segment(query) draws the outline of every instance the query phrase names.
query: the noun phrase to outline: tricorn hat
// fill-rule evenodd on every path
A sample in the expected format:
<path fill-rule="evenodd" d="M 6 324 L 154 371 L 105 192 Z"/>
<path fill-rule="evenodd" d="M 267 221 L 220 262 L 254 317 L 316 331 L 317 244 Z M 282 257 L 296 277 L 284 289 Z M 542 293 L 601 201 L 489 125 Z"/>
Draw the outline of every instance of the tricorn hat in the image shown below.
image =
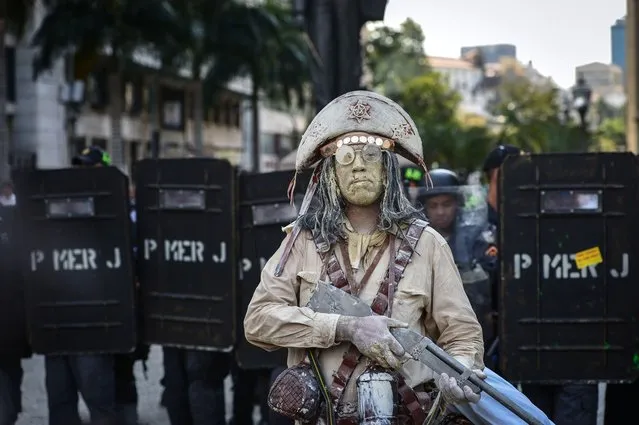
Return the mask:
<path fill-rule="evenodd" d="M 422 142 L 414 122 L 402 107 L 388 98 L 370 91 L 352 91 L 338 97 L 325 106 L 315 117 L 303 135 L 298 148 L 295 167 L 297 171 L 311 167 L 321 158 L 319 148 L 327 142 L 341 135 L 351 132 L 363 132 L 380 136 L 394 141 L 394 152 L 425 169 L 423 154 Z"/>

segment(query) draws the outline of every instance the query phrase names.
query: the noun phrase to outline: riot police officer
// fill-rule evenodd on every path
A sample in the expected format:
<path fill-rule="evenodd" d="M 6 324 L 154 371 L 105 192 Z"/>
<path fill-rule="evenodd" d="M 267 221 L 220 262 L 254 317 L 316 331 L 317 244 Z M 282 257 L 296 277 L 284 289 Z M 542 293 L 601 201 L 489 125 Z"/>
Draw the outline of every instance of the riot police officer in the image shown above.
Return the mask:
<path fill-rule="evenodd" d="M 26 328 L 17 339 L 6 340 L 0 337 L 2 345 L 0 349 L 0 425 L 13 425 L 16 421 L 21 410 L 21 386 L 23 375 L 23 371 L 20 358 L 28 358 L 31 354 L 27 343 Z M 2 272 L 3 284 L 1 297 L 11 303 L 17 303 L 13 293 L 9 292 L 7 283 L 19 277 L 19 261 L 14 254 L 18 251 L 15 247 L 15 243 L 12 239 L 11 229 L 14 218 L 15 195 L 11 192 L 9 197 L 6 192 L 1 195 L 10 201 L 0 204 L 0 274 Z M 14 310 L 6 311 L 4 306 L 0 305 L 0 321 L 4 327 L 12 323 L 17 323 Z M 2 187 L 10 187 L 8 182 Z M 19 280 L 15 286 L 21 286 Z"/>
<path fill-rule="evenodd" d="M 462 216 L 464 208 L 470 211 L 476 206 L 469 205 L 474 199 L 471 195 L 467 201 L 463 195 L 460 179 L 455 172 L 445 169 L 434 169 L 429 174 L 432 187 L 420 187 L 416 200 L 423 208 L 431 226 L 447 240 L 460 273 L 465 290 L 481 325 L 486 346 L 490 343 L 494 337 L 493 310 L 489 274 L 494 272 L 496 268 L 496 250 L 494 237 L 488 228 L 485 219 L 485 209 L 479 209 L 480 220 L 469 220 Z"/>
<path fill-rule="evenodd" d="M 21 392 L 20 388 L 22 380 L 23 372 L 21 365 L 21 360 L 19 356 L 3 356 L 0 359 L 0 425 L 12 425 L 17 421 L 18 415 L 21 411 Z"/>
<path fill-rule="evenodd" d="M 230 355 L 224 353 L 164 346 L 163 350 L 164 362 L 164 392 L 162 399 L 172 425 L 226 425 L 225 410 L 224 380 L 230 371 Z"/>
<path fill-rule="evenodd" d="M 430 225 L 447 240 L 458 266 L 463 269 L 471 267 L 477 261 L 485 270 L 490 271 L 494 270 L 496 266 L 496 253 L 494 236 L 478 225 L 462 226 L 458 219 L 464 201 L 460 191 L 461 184 L 458 176 L 455 172 L 445 169 L 434 169 L 429 174 L 432 184 L 432 188 L 421 188 L 418 200 L 423 206 Z"/>
<path fill-rule="evenodd" d="M 148 355 L 148 346 L 139 344 L 134 353 L 129 354 L 125 353 L 112 355 L 115 404 L 116 414 L 118 418 L 118 424 L 129 425 L 134 425 L 138 424 L 138 414 L 137 410 L 138 396 L 134 372 L 134 365 L 136 360 L 145 360 Z M 99 147 L 93 146 L 86 149 L 79 155 L 73 158 L 72 163 L 75 166 L 86 167 L 94 167 L 107 166 L 111 165 L 110 156 Z M 135 212 L 134 205 L 132 202 L 130 218 L 133 224 L 132 228 L 134 235 L 132 240 L 135 240 Z"/>
<path fill-rule="evenodd" d="M 580 384 L 554 385 L 524 384 L 522 388 L 525 395 L 558 425 L 595 425 L 597 418 L 597 386 Z M 510 145 L 499 145 L 491 151 L 484 161 L 483 170 L 489 182 L 487 201 L 489 205 L 489 212 L 488 217 L 489 221 L 494 227 L 496 236 L 499 231 L 499 194 L 498 189 L 500 169 L 507 157 L 520 155 L 524 153 L 520 148 Z M 499 280 L 496 279 L 495 286 Z"/>
<path fill-rule="evenodd" d="M 94 353 L 92 354 L 55 355 L 45 355 L 45 385 L 47 393 L 49 416 L 49 425 L 81 425 L 78 409 L 78 391 L 82 396 L 90 413 L 93 422 L 101 424 L 117 424 L 115 392 L 116 386 L 114 368 L 114 354 Z M 97 147 L 92 147 L 84 150 L 82 154 L 73 158 L 72 164 L 77 167 L 90 167 L 109 166 L 111 162 L 108 154 Z"/>
<path fill-rule="evenodd" d="M 257 398 L 261 414 L 261 423 L 265 424 L 269 415 L 269 409 L 267 404 L 268 384 L 270 373 L 270 369 L 244 370 L 235 363 L 232 371 L 233 383 L 233 417 L 231 423 L 233 425 L 253 425 L 253 407 Z"/>

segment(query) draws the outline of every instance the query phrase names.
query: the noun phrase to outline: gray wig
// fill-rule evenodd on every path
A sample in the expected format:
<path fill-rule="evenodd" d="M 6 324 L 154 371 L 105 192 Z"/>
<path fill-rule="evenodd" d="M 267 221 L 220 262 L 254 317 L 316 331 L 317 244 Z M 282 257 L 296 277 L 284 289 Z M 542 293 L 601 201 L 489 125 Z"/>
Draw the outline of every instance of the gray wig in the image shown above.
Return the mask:
<path fill-rule="evenodd" d="M 317 191 L 309 211 L 299 218 L 302 228 L 310 231 L 319 238 L 321 252 L 327 252 L 338 239 L 346 237 L 343 225 L 345 202 L 340 193 L 336 178 L 334 156 L 323 160 L 321 166 Z M 380 217 L 378 225 L 379 230 L 387 231 L 401 224 L 409 224 L 415 219 L 427 220 L 422 211 L 414 207 L 405 194 L 401 178 L 397 157 L 387 151 L 383 151 L 383 162 L 387 177 L 384 194 L 380 204 Z"/>

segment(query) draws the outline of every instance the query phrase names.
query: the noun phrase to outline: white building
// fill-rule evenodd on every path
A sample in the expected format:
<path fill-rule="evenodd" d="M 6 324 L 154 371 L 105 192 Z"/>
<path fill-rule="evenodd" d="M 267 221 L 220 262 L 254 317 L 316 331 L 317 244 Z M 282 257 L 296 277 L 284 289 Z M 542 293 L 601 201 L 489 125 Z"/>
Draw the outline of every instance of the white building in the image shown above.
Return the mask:
<path fill-rule="evenodd" d="M 575 78 L 583 77 L 588 84 L 592 87 L 593 91 L 601 89 L 605 90 L 611 87 L 618 87 L 623 86 L 624 82 L 622 69 L 618 66 L 613 64 L 606 64 L 599 62 L 593 62 L 591 63 L 577 66 L 575 70 Z"/>
<path fill-rule="evenodd" d="M 449 86 L 460 94 L 462 99 L 460 107 L 463 112 L 483 116 L 489 115 L 486 109 L 488 102 L 487 94 L 482 91 L 477 89 L 483 78 L 483 73 L 482 69 L 475 67 L 471 62 L 464 59 L 458 58 L 437 57 L 429 56 L 428 60 L 432 68 L 446 77 Z"/>
<path fill-rule="evenodd" d="M 20 43 L 11 36 L 6 36 L 7 52 L 8 96 L 7 114 L 12 152 L 20 155 L 36 154 L 38 168 L 57 168 L 69 166 L 72 156 L 93 143 L 109 150 L 112 131 L 109 106 L 114 96 L 109 90 L 107 73 L 98 71 L 91 72 L 85 80 L 85 96 L 71 132 L 68 119 L 72 116 L 60 100 L 60 90 L 64 86 L 69 69 L 62 59 L 48 72 L 33 80 L 32 66 L 33 50 L 28 47 L 29 33 Z M 203 155 L 227 159 L 234 165 L 250 165 L 250 132 L 243 126 L 250 121 L 251 109 L 246 107 L 251 88 L 250 79 L 237 79 L 230 84 L 209 110 L 204 112 Z M 193 96 L 185 78 L 163 78 L 159 84 L 159 95 L 156 102 L 160 127 L 160 156 L 165 157 L 188 156 L 193 154 Z M 124 143 L 126 171 L 130 173 L 133 162 L 151 154 L 152 112 L 149 74 L 140 73 L 125 78 L 121 99 L 123 108 L 121 132 Z M 263 153 L 261 172 L 275 169 L 274 157 L 283 156 L 293 149 L 291 135 L 303 131 L 305 122 L 299 117 L 292 118 L 290 114 L 261 106 L 260 111 L 261 146 Z M 45 12 L 40 4 L 36 9 L 34 22 L 40 22 Z"/>

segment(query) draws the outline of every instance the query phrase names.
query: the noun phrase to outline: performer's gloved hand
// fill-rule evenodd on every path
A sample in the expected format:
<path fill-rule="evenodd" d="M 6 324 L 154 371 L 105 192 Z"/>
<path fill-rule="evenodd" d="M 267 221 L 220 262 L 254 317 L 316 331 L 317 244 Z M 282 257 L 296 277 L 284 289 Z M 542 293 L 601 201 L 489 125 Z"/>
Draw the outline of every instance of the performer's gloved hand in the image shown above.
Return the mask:
<path fill-rule="evenodd" d="M 435 373 L 435 383 L 444 399 L 447 402 L 451 404 L 456 404 L 475 403 L 479 401 L 481 397 L 481 393 L 475 394 L 469 386 L 464 385 L 462 389 L 458 383 L 456 378 L 448 376 L 445 372 L 440 375 Z M 467 368 L 472 368 L 472 360 L 459 356 L 453 357 Z M 481 379 L 486 379 L 486 375 L 481 369 L 472 369 L 472 372 Z"/>
<path fill-rule="evenodd" d="M 375 316 L 359 317 L 341 316 L 338 321 L 337 325 L 336 336 L 336 341 L 348 341 L 354 344 L 357 349 L 365 356 L 374 361 L 383 367 L 390 368 L 395 370 L 400 368 L 405 351 L 403 348 L 390 332 L 388 328 L 399 327 L 407 327 L 407 324 L 384 316 Z"/>

